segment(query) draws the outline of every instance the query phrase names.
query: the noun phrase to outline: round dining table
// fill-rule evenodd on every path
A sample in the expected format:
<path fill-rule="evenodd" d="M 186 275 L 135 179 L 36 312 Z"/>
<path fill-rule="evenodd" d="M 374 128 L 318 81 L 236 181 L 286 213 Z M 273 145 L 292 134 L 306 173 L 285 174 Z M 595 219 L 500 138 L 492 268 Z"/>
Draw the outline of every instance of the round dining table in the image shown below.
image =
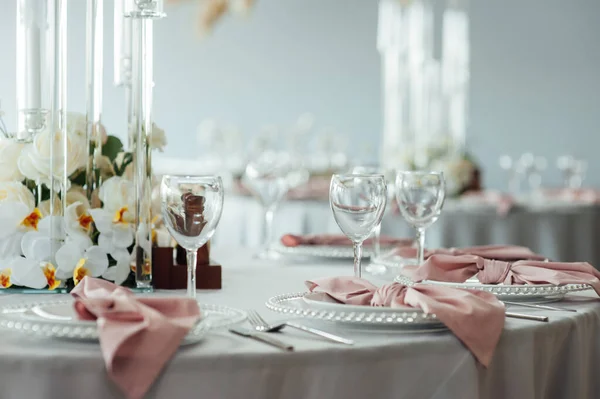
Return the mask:
<path fill-rule="evenodd" d="M 467 247 L 477 245 L 498 244 L 526 246 L 552 260 L 570 262 L 585 261 L 600 268 L 600 213 L 600 206 L 593 203 L 560 201 L 532 202 L 525 199 L 514 204 L 506 214 L 500 212 L 496 204 L 480 203 L 462 198 L 446 199 L 440 218 L 426 230 L 426 245 L 430 248 Z M 262 245 L 264 222 L 263 212 L 257 200 L 251 197 L 226 194 L 222 220 L 214 238 L 214 245 L 233 245 L 253 247 Z M 341 234 L 327 200 L 306 199 L 283 201 L 275 214 L 273 241 L 285 234 L 319 234 L 326 233 Z M 398 214 L 394 212 L 388 204 L 388 210 L 382 222 L 382 234 L 404 238 L 415 237 L 414 229 Z"/>
<path fill-rule="evenodd" d="M 450 331 L 409 333 L 400 331 L 354 330 L 334 324 L 315 324 L 303 319 L 298 321 L 355 340 L 354 346 L 337 344 L 290 329 L 277 334 L 280 339 L 295 346 L 295 352 L 286 352 L 253 340 L 232 334 L 226 329 L 213 330 L 199 343 L 181 348 L 166 366 L 147 394 L 147 398 L 268 399 L 284 398 L 293 399 L 436 398 L 600 398 L 600 302 L 593 290 L 568 295 L 559 305 L 578 312 L 554 311 L 515 307 L 511 310 L 533 315 L 547 315 L 550 322 L 541 322 L 508 318 L 491 363 L 487 368 L 478 363 L 469 351 Z M 122 394 L 108 378 L 99 343 L 40 338 L 2 330 L 0 344 L 0 398 L 12 399 L 37 398 L 121 398 Z M 223 265 L 223 286 L 221 290 L 198 291 L 198 302 L 258 310 L 267 321 L 283 320 L 282 315 L 268 310 L 264 304 L 268 298 L 280 294 L 305 291 L 304 281 L 312 278 L 352 274 L 352 262 L 286 258 L 270 261 L 253 259 L 253 250 L 232 247 L 213 250 L 213 258 Z M 61 295 L 26 294 L 0 296 L 0 304 L 57 299 Z M 156 295 L 185 295 L 183 291 L 156 292 Z"/>

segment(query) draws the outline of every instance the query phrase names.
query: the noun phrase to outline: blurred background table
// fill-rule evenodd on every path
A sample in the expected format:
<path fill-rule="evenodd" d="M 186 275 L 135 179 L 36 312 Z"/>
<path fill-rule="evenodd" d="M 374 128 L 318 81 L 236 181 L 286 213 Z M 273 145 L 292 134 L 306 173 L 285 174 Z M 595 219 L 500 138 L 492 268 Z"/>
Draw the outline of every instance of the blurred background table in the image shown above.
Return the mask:
<path fill-rule="evenodd" d="M 523 245 L 556 261 L 587 261 L 594 265 L 600 265 L 600 215 L 600 207 L 593 204 L 556 202 L 543 204 L 523 203 L 514 206 L 506 216 L 499 215 L 495 207 L 491 205 L 476 204 L 460 199 L 448 199 L 439 220 L 427 230 L 427 246 L 431 248 L 442 247 L 459 247 L 491 244 L 506 244 Z M 254 198 L 227 194 L 221 223 L 212 242 L 216 246 L 237 246 L 260 247 L 264 222 L 260 206 Z M 334 221 L 328 200 L 297 200 L 283 202 L 275 215 L 274 238 L 285 234 L 331 233 L 342 234 Z M 387 213 L 382 224 L 382 234 L 400 237 L 414 237 L 414 231 L 399 214 Z"/>

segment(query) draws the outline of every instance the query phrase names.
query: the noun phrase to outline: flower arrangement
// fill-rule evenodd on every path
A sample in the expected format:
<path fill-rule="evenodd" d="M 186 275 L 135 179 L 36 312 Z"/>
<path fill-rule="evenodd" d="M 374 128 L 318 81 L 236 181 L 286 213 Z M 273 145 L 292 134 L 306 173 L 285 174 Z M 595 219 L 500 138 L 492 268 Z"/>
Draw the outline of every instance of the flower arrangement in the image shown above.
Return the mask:
<path fill-rule="evenodd" d="M 480 174 L 479 166 L 472 156 L 458 148 L 453 140 L 448 136 L 435 141 L 432 140 L 425 148 L 418 152 L 414 147 L 409 147 L 402 157 L 402 162 L 409 170 L 424 169 L 435 171 L 440 171 L 444 173 L 446 185 L 446 195 L 449 197 L 455 197 L 463 194 L 468 191 L 481 189 Z"/>
<path fill-rule="evenodd" d="M 6 139 L 0 140 L 0 288 L 21 287 L 54 290 L 58 288 L 72 288 L 85 276 L 101 277 L 119 284 L 126 282 L 131 274 L 131 248 L 134 242 L 133 215 L 134 188 L 131 180 L 133 155 L 124 150 L 122 143 L 117 137 L 106 134 L 105 129 L 101 129 L 102 152 L 97 159 L 99 188 L 88 198 L 84 189 L 89 150 L 86 141 L 86 115 L 69 112 L 67 127 L 67 144 L 68 148 L 67 173 L 69 177 L 69 186 L 66 191 L 66 210 L 61 217 L 58 212 L 50 213 L 50 209 L 60 209 L 59 197 L 50 198 L 50 142 L 53 138 L 49 131 L 40 132 L 32 142 L 25 144 Z M 166 144 L 165 132 L 154 125 L 149 145 L 160 152 Z M 54 252 L 50 231 L 64 232 L 64 243 Z M 62 174 L 64 170 L 55 170 L 55 174 Z"/>

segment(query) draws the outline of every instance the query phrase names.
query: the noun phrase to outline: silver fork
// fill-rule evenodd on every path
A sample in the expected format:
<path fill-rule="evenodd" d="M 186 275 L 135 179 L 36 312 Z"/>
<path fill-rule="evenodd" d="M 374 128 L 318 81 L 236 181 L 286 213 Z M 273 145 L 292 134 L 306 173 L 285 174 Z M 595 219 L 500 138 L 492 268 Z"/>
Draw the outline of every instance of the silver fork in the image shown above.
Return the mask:
<path fill-rule="evenodd" d="M 261 332 L 277 332 L 281 330 L 286 326 L 318 336 L 329 340 L 333 342 L 351 345 L 355 344 L 352 340 L 335 335 L 328 332 L 297 324 L 293 322 L 283 322 L 275 324 L 269 324 L 259 315 L 257 311 L 249 310 L 248 313 L 248 320 L 255 330 Z"/>

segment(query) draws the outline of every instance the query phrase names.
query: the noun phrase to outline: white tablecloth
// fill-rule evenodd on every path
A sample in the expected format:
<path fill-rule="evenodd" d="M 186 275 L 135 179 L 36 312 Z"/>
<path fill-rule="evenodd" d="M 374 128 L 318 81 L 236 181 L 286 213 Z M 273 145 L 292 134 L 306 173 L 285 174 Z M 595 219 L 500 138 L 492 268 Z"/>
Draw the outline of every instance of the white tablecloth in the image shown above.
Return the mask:
<path fill-rule="evenodd" d="M 491 366 L 487 369 L 476 363 L 470 352 L 449 332 L 409 334 L 395 333 L 368 333 L 323 327 L 357 340 L 354 347 L 332 344 L 292 331 L 286 331 L 279 337 L 297 346 L 297 352 L 289 353 L 223 331 L 211 332 L 201 344 L 181 349 L 168 365 L 149 393 L 149 398 L 208 398 L 284 399 L 445 398 L 467 399 L 486 398 L 600 398 L 600 303 L 590 295 L 577 295 L 561 306 L 577 306 L 578 313 L 518 309 L 523 313 L 547 314 L 552 318 L 550 323 L 508 319 Z M 120 393 L 107 378 L 98 344 L 37 339 L 3 331 L 0 342 L 0 397 L 4 399 L 63 398 L 120 398 Z M 199 301 L 260 310 L 264 317 L 273 320 L 279 316 L 265 309 L 264 300 L 279 293 L 302 291 L 304 279 L 352 273 L 348 262 L 333 264 L 296 264 L 286 261 L 267 264 L 251 260 L 249 251 L 232 249 L 215 257 L 224 265 L 224 290 L 199 293 Z M 44 299 L 40 296 L 13 295 L 0 298 L 1 302 Z"/>
<path fill-rule="evenodd" d="M 587 261 L 600 268 L 600 207 L 586 204 L 559 204 L 515 206 L 507 216 L 498 215 L 493 206 L 479 206 L 456 200 L 448 200 L 439 220 L 426 231 L 426 245 L 431 248 L 444 247 L 459 247 L 490 244 L 512 244 L 525 246 L 554 260 L 567 261 Z M 263 216 L 261 208 L 253 198 L 228 195 L 226 199 L 222 219 L 215 235 L 214 244 L 218 246 L 232 245 L 258 247 L 262 242 Z M 286 233 L 304 234 L 309 233 L 341 233 L 333 218 L 329 203 L 325 201 L 308 200 L 283 202 L 277 211 L 274 224 L 275 239 Z M 414 237 L 414 231 L 399 215 L 388 212 L 382 223 L 382 233 L 400 237 Z"/>

